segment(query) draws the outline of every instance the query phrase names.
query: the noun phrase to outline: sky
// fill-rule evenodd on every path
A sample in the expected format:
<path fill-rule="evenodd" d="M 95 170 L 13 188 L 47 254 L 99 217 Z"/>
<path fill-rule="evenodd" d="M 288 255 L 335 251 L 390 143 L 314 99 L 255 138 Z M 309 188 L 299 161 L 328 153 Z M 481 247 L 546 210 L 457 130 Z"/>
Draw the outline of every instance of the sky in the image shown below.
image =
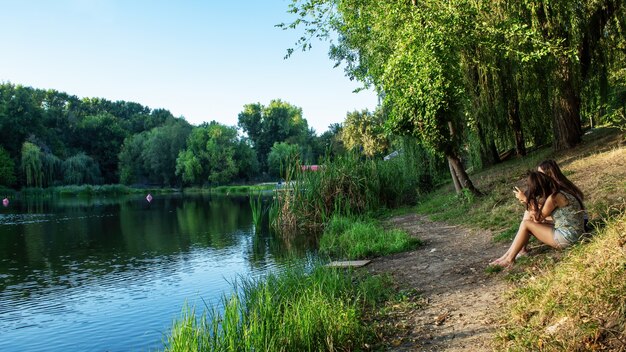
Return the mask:
<path fill-rule="evenodd" d="M 328 42 L 314 41 L 312 51 L 297 51 L 288 59 L 284 59 L 286 52 L 302 34 L 302 30 L 283 30 L 274 26 L 279 23 L 293 21 L 295 17 L 287 12 L 290 0 L 244 0 L 236 1 L 200 0 L 0 0 L 0 81 L 43 89 L 53 89 L 81 97 L 97 97 L 113 100 L 133 101 L 152 108 L 164 108 L 196 125 L 212 119 L 227 125 L 237 125 L 237 117 L 245 104 L 256 103 L 267 105 L 276 98 L 302 108 L 305 120 L 320 134 L 331 124 L 343 121 L 347 112 L 365 109 L 374 110 L 378 101 L 373 91 L 353 92 L 360 84 L 347 78 L 341 67 L 334 68 L 334 62 L 328 58 Z"/>

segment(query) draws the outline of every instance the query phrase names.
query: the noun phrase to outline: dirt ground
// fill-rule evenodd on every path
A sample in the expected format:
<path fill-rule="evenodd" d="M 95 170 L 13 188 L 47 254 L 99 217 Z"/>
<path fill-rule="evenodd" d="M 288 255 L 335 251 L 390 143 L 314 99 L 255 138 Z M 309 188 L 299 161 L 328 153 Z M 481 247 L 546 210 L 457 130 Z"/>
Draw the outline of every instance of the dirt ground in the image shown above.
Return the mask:
<path fill-rule="evenodd" d="M 494 243 L 490 232 L 471 230 L 458 226 L 452 226 L 428 220 L 425 216 L 410 214 L 389 219 L 388 227 L 402 228 L 423 241 L 423 245 L 416 250 L 375 259 L 366 267 L 372 274 L 385 273 L 391 274 L 404 290 L 414 290 L 419 294 L 420 308 L 416 310 L 391 309 L 390 315 L 397 324 L 395 331 L 397 336 L 387 337 L 390 342 L 390 351 L 492 351 L 491 342 L 496 326 L 496 308 L 502 304 L 507 287 L 502 274 L 487 273 L 485 269 L 489 262 L 504 253 L 508 247 L 508 243 Z"/>

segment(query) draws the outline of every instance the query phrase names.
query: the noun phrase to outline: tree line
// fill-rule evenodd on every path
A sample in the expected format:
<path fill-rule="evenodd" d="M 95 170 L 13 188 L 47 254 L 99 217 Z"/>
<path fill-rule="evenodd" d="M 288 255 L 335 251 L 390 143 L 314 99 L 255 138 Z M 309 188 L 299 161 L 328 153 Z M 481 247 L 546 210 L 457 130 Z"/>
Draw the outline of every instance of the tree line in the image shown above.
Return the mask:
<path fill-rule="evenodd" d="M 343 143 L 338 141 L 339 125 L 318 136 L 303 116 L 302 109 L 280 100 L 273 100 L 267 105 L 257 103 L 245 105 L 238 117 L 238 126 L 227 126 L 214 121 L 195 126 L 165 109 L 153 109 L 134 102 L 114 101 L 98 98 L 81 98 L 54 90 L 43 90 L 4 82 L 0 87 L 0 186 L 16 188 L 90 184 L 114 184 L 171 186 L 194 185 L 201 186 L 263 180 L 276 180 L 284 163 L 297 155 L 303 163 L 314 163 L 327 153 L 344 153 Z"/>
<path fill-rule="evenodd" d="M 579 0 L 454 0 L 448 1 L 426 0 L 293 0 L 289 8 L 296 18 L 293 22 L 279 25 L 285 29 L 302 28 L 305 34 L 296 42 L 296 48 L 309 49 L 316 38 L 331 41 L 330 57 L 344 66 L 347 76 L 375 89 L 383 99 L 383 127 L 390 133 L 411 136 L 432 152 L 446 157 L 459 192 L 463 187 L 477 193 L 461 161 L 480 167 L 497 163 L 503 151 L 510 150 L 521 157 L 531 149 L 551 142 L 556 150 L 568 149 L 581 141 L 584 127 L 607 123 L 625 126 L 626 83 L 625 38 L 626 11 L 623 2 L 618 0 L 583 1 Z"/>

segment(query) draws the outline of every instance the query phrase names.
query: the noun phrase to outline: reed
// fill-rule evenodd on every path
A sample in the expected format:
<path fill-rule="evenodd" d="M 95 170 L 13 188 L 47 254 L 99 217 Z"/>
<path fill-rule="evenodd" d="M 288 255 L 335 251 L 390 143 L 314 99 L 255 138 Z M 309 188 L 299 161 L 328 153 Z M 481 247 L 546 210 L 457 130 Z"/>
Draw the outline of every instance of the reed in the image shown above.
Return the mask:
<path fill-rule="evenodd" d="M 369 277 L 357 276 L 354 272 L 329 269 L 317 265 L 310 271 L 302 264 L 277 274 L 272 274 L 263 279 L 242 279 L 235 285 L 233 294 L 222 299 L 221 307 L 210 307 L 199 317 L 192 308 L 185 308 L 181 318 L 174 323 L 165 343 L 165 351 L 330 351 L 363 349 L 366 343 L 376 339 L 370 328 L 361 322 L 364 313 L 373 304 L 391 298 L 389 278 L 379 276 Z"/>
<path fill-rule="evenodd" d="M 325 223 L 335 214 L 345 216 L 368 214 L 379 214 L 385 209 L 416 204 L 419 196 L 430 191 L 441 173 L 442 165 L 437 158 L 428 155 L 416 146 L 407 145 L 401 155 L 389 161 L 365 159 L 355 154 L 344 155 L 333 160 L 326 159 L 317 172 L 303 171 L 297 159 L 290 161 L 284 173 L 286 177 L 286 186 L 276 197 L 278 211 L 272 221 L 277 230 L 282 233 L 307 232 L 321 232 Z"/>
<path fill-rule="evenodd" d="M 249 194 L 249 202 L 251 209 L 252 216 L 254 225 L 256 230 L 259 230 L 262 224 L 263 216 L 265 212 L 263 208 L 263 204 L 262 195 L 259 193 L 255 195 Z"/>

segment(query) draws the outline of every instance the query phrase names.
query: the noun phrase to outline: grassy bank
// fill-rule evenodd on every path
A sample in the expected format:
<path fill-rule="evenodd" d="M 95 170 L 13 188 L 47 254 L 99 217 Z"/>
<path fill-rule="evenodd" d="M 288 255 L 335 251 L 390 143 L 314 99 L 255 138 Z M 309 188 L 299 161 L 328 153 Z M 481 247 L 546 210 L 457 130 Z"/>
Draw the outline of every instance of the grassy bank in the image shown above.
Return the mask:
<path fill-rule="evenodd" d="M 620 351 L 626 349 L 626 213 L 607 221 L 607 226 L 594 237 L 589 244 L 582 244 L 571 250 L 565 258 L 538 278 L 531 276 L 526 277 L 520 284 L 520 288 L 512 293 L 510 299 L 511 305 L 507 308 L 505 317 L 506 321 L 498 336 L 499 349 L 517 351 L 594 351 L 605 350 Z"/>
<path fill-rule="evenodd" d="M 258 280 L 243 279 L 234 289 L 235 293 L 223 299 L 221 309 L 213 308 L 198 317 L 192 309 L 188 309 L 174 325 L 166 340 L 166 351 L 318 351 L 357 350 L 364 349 L 365 344 L 376 340 L 371 327 L 362 323 L 363 318 L 374 305 L 391 297 L 389 279 L 378 276 L 371 277 L 360 276 L 353 272 L 340 271 L 318 266 L 310 271 L 301 266 Z"/>
<path fill-rule="evenodd" d="M 420 245 L 420 241 L 416 238 L 411 237 L 407 232 L 397 229 L 385 229 L 372 219 L 367 220 L 350 217 L 346 217 L 335 215 L 327 224 L 320 240 L 320 252 L 333 258 L 350 259 L 361 259 L 401 252 L 413 249 Z"/>
<path fill-rule="evenodd" d="M 496 240 L 510 240 L 515 234 L 524 208 L 513 196 L 512 189 L 516 186 L 524 189 L 524 176 L 527 170 L 535 169 L 540 162 L 546 159 L 555 159 L 569 179 L 581 188 L 585 195 L 585 205 L 594 224 L 602 223 L 605 218 L 620 211 L 626 199 L 626 158 L 626 147 L 621 145 L 624 135 L 613 129 L 598 129 L 585 136 L 582 144 L 565 152 L 556 153 L 549 147 L 535 151 L 523 158 L 505 162 L 471 175 L 472 180 L 485 195 L 480 197 L 475 197 L 470 194 L 456 196 L 451 186 L 441 188 L 422 199 L 416 209 L 418 213 L 431 215 L 431 219 L 456 224 L 461 224 L 493 231 Z"/>
<path fill-rule="evenodd" d="M 261 183 L 263 184 L 249 185 L 228 185 L 212 187 L 189 187 L 184 189 L 184 193 L 209 193 L 230 195 L 231 194 L 237 194 L 242 195 L 267 191 L 273 190 L 277 187 L 275 183 Z"/>
<path fill-rule="evenodd" d="M 416 207 L 418 213 L 430 214 L 431 219 L 491 230 L 494 234 L 494 240 L 509 240 L 515 235 L 524 208 L 513 197 L 512 188 L 516 186 L 523 188 L 525 171 L 536 167 L 543 159 L 555 159 L 569 179 L 581 188 L 585 195 L 585 203 L 595 230 L 590 243 L 582 243 L 567 251 L 548 251 L 542 255 L 533 255 L 523 260 L 505 276 L 515 287 L 509 294 L 511 304 L 501 311 L 503 326 L 497 338 L 498 350 L 525 351 L 563 351 L 624 350 L 626 338 L 626 254 L 625 250 L 626 236 L 626 150 L 623 133 L 609 129 L 598 129 L 586 135 L 582 144 L 565 152 L 555 153 L 549 148 L 540 149 L 521 159 L 505 162 L 470 176 L 485 196 L 475 197 L 468 194 L 457 196 L 449 185 L 432 193 Z"/>
<path fill-rule="evenodd" d="M 20 195 L 28 197 L 31 196 L 109 196 L 146 193 L 158 194 L 175 192 L 175 189 L 167 188 L 134 188 L 119 184 L 112 184 L 110 185 L 78 185 L 61 186 L 45 188 L 25 188 L 20 191 Z"/>

